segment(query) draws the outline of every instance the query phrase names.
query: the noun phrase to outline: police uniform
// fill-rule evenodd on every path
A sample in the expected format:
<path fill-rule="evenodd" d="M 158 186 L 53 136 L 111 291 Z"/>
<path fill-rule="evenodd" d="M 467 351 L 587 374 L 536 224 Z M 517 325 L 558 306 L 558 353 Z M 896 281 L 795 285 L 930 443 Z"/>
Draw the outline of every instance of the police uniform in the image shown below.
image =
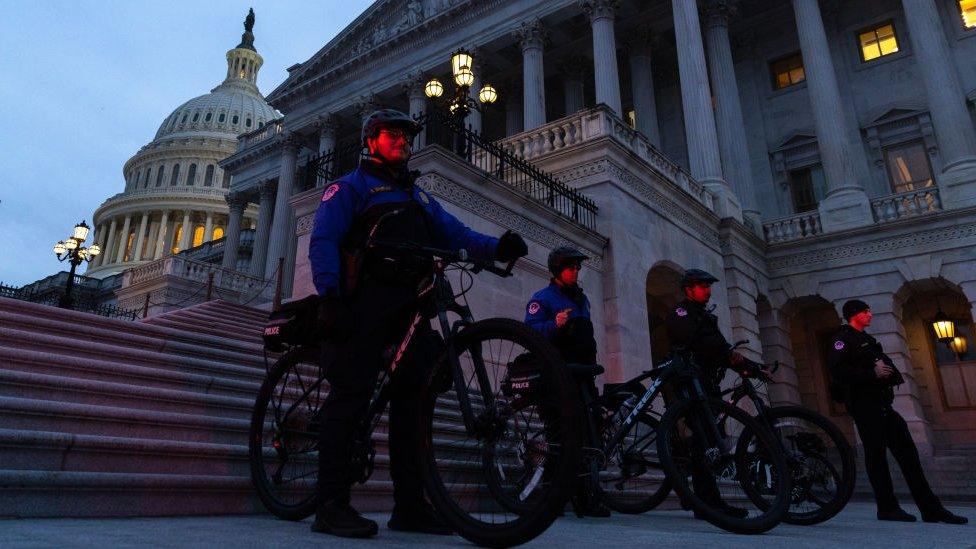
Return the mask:
<path fill-rule="evenodd" d="M 719 329 L 717 317 L 705 309 L 704 305 L 689 299 L 684 299 L 666 316 L 665 322 L 670 344 L 672 349 L 681 348 L 690 352 L 694 361 L 703 371 L 707 390 L 717 394 L 724 369 L 730 365 L 730 345 Z"/>
<path fill-rule="evenodd" d="M 565 361 L 586 364 L 596 363 L 596 347 L 590 315 L 590 302 L 579 285 L 562 286 L 553 281 L 548 286 L 536 292 L 527 304 L 524 322 L 552 342 L 562 355 Z M 556 324 L 556 315 L 563 310 L 568 310 L 567 322 L 560 329 Z"/>
<path fill-rule="evenodd" d="M 923 516 L 941 514 L 944 509 L 925 478 L 918 452 L 905 420 L 892 408 L 893 396 L 892 385 L 905 381 L 896 368 L 889 378 L 877 378 L 874 369 L 876 360 L 890 361 L 883 353 L 877 340 L 867 333 L 855 329 L 849 325 L 844 325 L 828 340 L 827 361 L 832 383 L 837 384 L 844 394 L 845 404 L 854 421 L 863 444 L 866 470 L 875 495 L 879 517 L 901 511 L 893 490 L 892 481 L 885 450 L 890 450 L 900 467 L 913 497 Z"/>
<path fill-rule="evenodd" d="M 410 241 L 420 245 L 449 249 L 466 249 L 474 258 L 495 259 L 499 239 L 475 232 L 450 215 L 428 194 L 414 185 L 415 173 L 395 172 L 377 162 L 363 161 L 357 169 L 325 186 L 315 219 L 308 252 L 315 286 L 321 296 L 338 296 L 348 305 L 349 315 L 341 320 L 353 335 L 346 341 L 326 342 L 323 354 L 323 368 L 331 389 L 323 404 L 319 444 L 319 500 L 348 503 L 353 471 L 350 471 L 350 443 L 356 424 L 364 416 L 379 374 L 386 365 L 381 352 L 401 339 L 415 312 L 410 306 L 420 280 L 429 273 L 429 262 L 418 262 L 410 256 L 379 248 L 363 251 L 368 236 L 387 242 Z M 396 507 L 408 508 L 422 502 L 421 470 L 414 453 L 418 443 L 414 419 L 421 413 L 419 398 L 422 381 L 437 354 L 439 339 L 427 323 L 421 322 L 395 376 L 390 408 L 390 457 Z"/>

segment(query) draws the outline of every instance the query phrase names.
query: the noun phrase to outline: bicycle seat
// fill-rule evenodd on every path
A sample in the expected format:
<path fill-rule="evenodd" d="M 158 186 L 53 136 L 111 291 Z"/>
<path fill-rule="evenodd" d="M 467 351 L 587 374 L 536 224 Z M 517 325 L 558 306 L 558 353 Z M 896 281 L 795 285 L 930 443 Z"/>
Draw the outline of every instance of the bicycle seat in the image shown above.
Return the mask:
<path fill-rule="evenodd" d="M 585 380 L 590 379 L 605 372 L 604 367 L 598 364 L 590 364 L 566 363 L 565 365 L 571 374 L 576 379 L 581 379 Z"/>

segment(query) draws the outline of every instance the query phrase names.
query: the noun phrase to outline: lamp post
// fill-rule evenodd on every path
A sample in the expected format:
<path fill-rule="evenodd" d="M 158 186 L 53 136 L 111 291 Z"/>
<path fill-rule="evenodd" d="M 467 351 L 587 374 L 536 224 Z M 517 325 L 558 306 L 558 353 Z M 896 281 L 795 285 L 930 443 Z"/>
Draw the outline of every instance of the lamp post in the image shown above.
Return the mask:
<path fill-rule="evenodd" d="M 83 221 L 74 227 L 72 235 L 66 239 L 58 242 L 53 250 L 59 261 L 68 260 L 71 266 L 66 286 L 65 294 L 59 299 L 59 307 L 66 308 L 71 308 L 72 304 L 71 294 L 74 283 L 75 269 L 84 261 L 91 261 L 102 252 L 98 244 L 83 248 L 82 244 L 86 240 L 91 228 Z"/>
<path fill-rule="evenodd" d="M 473 109 L 483 113 L 485 108 L 497 100 L 497 92 L 491 84 L 485 83 L 479 91 L 477 101 L 469 95 L 470 89 L 476 78 L 473 68 L 473 58 L 470 52 L 461 47 L 451 57 L 451 66 L 455 89 L 453 99 L 441 99 L 444 92 L 444 85 L 436 78 L 431 79 L 424 87 L 425 95 L 437 104 L 448 109 L 453 117 L 459 129 L 464 130 L 466 118 Z M 456 138 L 456 152 L 461 156 L 466 156 L 466 142 L 463 135 L 463 131 L 458 131 Z"/>

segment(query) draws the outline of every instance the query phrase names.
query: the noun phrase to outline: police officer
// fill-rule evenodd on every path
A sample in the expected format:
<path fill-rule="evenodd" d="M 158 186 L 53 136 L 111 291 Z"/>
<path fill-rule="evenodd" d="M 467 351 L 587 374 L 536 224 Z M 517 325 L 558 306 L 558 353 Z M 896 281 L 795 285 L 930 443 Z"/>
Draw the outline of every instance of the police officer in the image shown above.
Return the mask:
<path fill-rule="evenodd" d="M 719 280 L 707 272 L 699 269 L 688 269 L 681 275 L 680 284 L 684 299 L 664 318 L 671 350 L 685 350 L 702 370 L 705 388 L 712 396 L 719 397 L 721 392 L 719 384 L 727 367 L 740 365 L 746 361 L 739 353 L 730 350 L 730 346 L 718 327 L 717 317 L 706 308 L 712 292 L 711 285 Z M 744 518 L 749 512 L 729 505 L 722 500 L 713 476 L 703 471 L 692 469 L 693 490 L 700 498 L 729 515 Z"/>
<path fill-rule="evenodd" d="M 843 305 L 842 312 L 846 323 L 828 341 L 827 360 L 835 397 L 839 393 L 855 423 L 863 444 L 866 470 L 875 495 L 878 520 L 914 522 L 917 518 L 901 509 L 894 493 L 885 450 L 890 450 L 900 467 L 925 522 L 943 522 L 953 524 L 965 524 L 969 519 L 954 514 L 945 509 L 926 481 L 921 465 L 918 452 L 905 421 L 892 407 L 894 386 L 904 381 L 891 359 L 884 354 L 878 341 L 863 330 L 871 324 L 872 314 L 868 305 L 861 300 L 850 300 Z"/>
<path fill-rule="evenodd" d="M 381 370 L 386 366 L 381 352 L 403 337 L 415 311 L 409 308 L 420 281 L 430 274 L 430 263 L 388 248 L 366 246 L 367 240 L 392 242 L 409 241 L 424 246 L 467 250 L 473 257 L 511 261 L 528 253 L 524 240 L 509 231 L 497 239 L 471 230 L 447 212 L 429 194 L 413 185 L 418 174 L 407 170 L 412 140 L 421 127 L 407 115 L 389 108 L 371 113 L 364 121 L 361 137 L 368 154 L 355 170 L 326 185 L 315 218 L 308 252 L 315 286 L 321 298 L 320 321 L 329 337 L 323 352 L 323 368 L 331 389 L 322 406 L 319 448 L 318 506 L 312 530 L 345 537 L 367 537 L 377 534 L 377 524 L 359 514 L 350 504 L 350 487 L 354 480 L 350 454 L 351 436 L 364 415 Z M 420 324 L 395 376 L 390 408 L 390 453 L 395 507 L 387 526 L 392 529 L 440 534 L 451 533 L 424 498 L 416 452 L 420 443 L 415 426 L 420 409 L 419 396 L 422 382 L 438 351 L 439 339 L 426 323 Z"/>
<path fill-rule="evenodd" d="M 552 277 L 549 285 L 535 293 L 527 303 L 524 322 L 548 339 L 560 353 L 565 363 L 596 364 L 597 351 L 593 327 L 590 317 L 590 302 L 578 283 L 582 262 L 589 257 L 573 247 L 561 246 L 551 251 L 548 257 L 548 267 Z M 584 502 L 582 513 L 587 516 L 600 517 L 610 517 L 610 511 L 595 494 L 590 493 L 585 483 L 580 486 Z M 594 399 L 599 395 L 593 379 L 576 379 L 581 391 L 587 391 Z"/>

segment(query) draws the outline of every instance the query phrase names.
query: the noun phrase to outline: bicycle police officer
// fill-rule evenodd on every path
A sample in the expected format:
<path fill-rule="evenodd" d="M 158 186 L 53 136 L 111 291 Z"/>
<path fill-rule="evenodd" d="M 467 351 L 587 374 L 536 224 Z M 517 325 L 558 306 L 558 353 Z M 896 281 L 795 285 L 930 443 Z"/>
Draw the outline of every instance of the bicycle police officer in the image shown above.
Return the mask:
<path fill-rule="evenodd" d="M 738 353 L 730 350 L 730 345 L 719 329 L 717 317 L 706 308 L 712 292 L 711 285 L 719 280 L 707 272 L 699 269 L 688 269 L 681 276 L 680 285 L 684 298 L 664 319 L 671 348 L 685 350 L 703 371 L 704 388 L 712 397 L 720 397 L 721 390 L 719 385 L 727 367 L 743 364 L 746 360 Z M 713 476 L 693 470 L 692 475 L 694 492 L 702 499 L 732 516 L 743 518 L 749 514 L 746 510 L 728 505 L 722 500 Z"/>
<path fill-rule="evenodd" d="M 898 463 L 924 521 L 964 524 L 969 520 L 945 509 L 930 487 L 924 475 L 916 446 L 905 421 L 892 407 L 894 397 L 893 386 L 905 381 L 889 357 L 883 353 L 880 343 L 863 330 L 871 324 L 872 314 L 867 302 L 855 299 L 846 302 L 842 309 L 845 324 L 828 340 L 827 361 L 831 379 L 832 397 L 843 401 L 855 424 L 864 448 L 865 467 L 876 499 L 878 520 L 914 522 L 917 518 L 901 508 L 894 493 L 886 453 L 889 449 Z"/>
<path fill-rule="evenodd" d="M 350 505 L 351 468 L 350 439 L 357 423 L 362 418 L 383 367 L 382 352 L 404 334 L 414 311 L 406 307 L 416 295 L 417 286 L 430 272 L 430 264 L 387 248 L 366 248 L 367 237 L 388 242 L 411 242 L 424 246 L 466 250 L 475 258 L 511 261 L 528 253 L 523 238 L 509 231 L 497 239 L 473 231 L 443 209 L 433 197 L 413 184 L 419 173 L 408 171 L 406 164 L 411 155 L 411 142 L 421 127 L 406 114 L 390 109 L 373 112 L 363 122 L 361 137 L 368 154 L 353 171 L 326 185 L 315 218 L 308 252 L 316 290 L 322 298 L 319 318 L 328 338 L 323 351 L 323 369 L 331 389 L 322 406 L 319 445 L 318 508 L 311 530 L 346 537 L 367 537 L 377 534 L 377 523 L 362 516 Z M 439 340 L 427 324 L 421 323 L 395 377 L 390 406 L 390 430 L 389 441 L 394 504 L 389 529 L 449 535 L 450 531 L 424 498 L 417 452 L 419 445 L 416 418 L 420 412 L 419 388 L 437 355 Z"/>
<path fill-rule="evenodd" d="M 551 251 L 548 257 L 548 268 L 553 276 L 549 285 L 535 293 L 527 304 L 524 322 L 548 339 L 560 353 L 565 363 L 596 365 L 597 351 L 593 327 L 590 317 L 590 303 L 578 282 L 582 262 L 589 257 L 573 247 L 561 246 Z M 583 515 L 597 517 L 608 517 L 611 513 L 595 494 L 590 494 L 585 484 L 581 487 L 584 502 Z M 588 391 L 593 399 L 599 396 L 592 377 L 584 379 L 574 377 L 582 390 Z"/>

